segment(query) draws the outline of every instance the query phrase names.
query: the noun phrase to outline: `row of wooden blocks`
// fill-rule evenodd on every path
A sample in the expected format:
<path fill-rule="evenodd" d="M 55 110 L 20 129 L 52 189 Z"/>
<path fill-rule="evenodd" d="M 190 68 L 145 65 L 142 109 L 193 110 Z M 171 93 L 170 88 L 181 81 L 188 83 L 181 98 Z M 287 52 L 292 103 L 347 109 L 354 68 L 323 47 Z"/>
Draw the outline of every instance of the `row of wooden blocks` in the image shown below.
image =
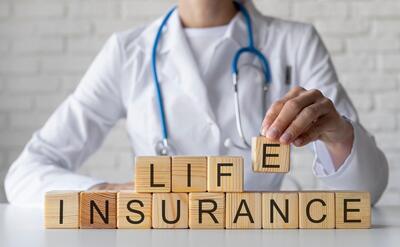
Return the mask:
<path fill-rule="evenodd" d="M 171 157 L 163 156 L 138 156 L 135 162 L 135 188 L 136 192 L 219 192 L 243 192 L 243 158 L 232 156 L 175 156 Z M 254 137 L 252 141 L 252 167 L 255 172 L 279 172 L 281 173 L 289 171 L 289 145 L 285 145 L 270 141 L 263 137 Z"/>
<path fill-rule="evenodd" d="M 371 222 L 370 194 L 366 192 L 337 191 L 333 192 L 314 191 L 302 192 L 259 192 L 231 193 L 209 192 L 183 193 L 139 193 L 132 191 L 88 191 L 84 192 L 64 191 L 55 191 L 46 193 L 45 204 L 45 228 L 188 228 L 199 229 L 203 228 L 226 229 L 248 228 L 253 229 L 260 229 L 279 228 L 283 229 L 298 228 L 370 228 Z"/>

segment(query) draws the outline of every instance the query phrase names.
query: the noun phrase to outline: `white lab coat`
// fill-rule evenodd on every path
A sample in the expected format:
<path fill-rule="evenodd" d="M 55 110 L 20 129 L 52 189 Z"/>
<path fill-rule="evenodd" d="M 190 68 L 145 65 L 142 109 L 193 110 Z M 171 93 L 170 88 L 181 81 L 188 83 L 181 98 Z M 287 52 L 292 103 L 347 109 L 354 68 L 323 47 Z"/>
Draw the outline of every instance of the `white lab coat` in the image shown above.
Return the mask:
<path fill-rule="evenodd" d="M 160 121 L 150 67 L 152 46 L 161 18 L 144 27 L 112 35 L 96 58 L 77 88 L 54 113 L 43 127 L 35 133 L 20 156 L 11 167 L 5 181 L 5 188 L 8 200 L 15 204 L 41 204 L 45 191 L 61 189 L 84 190 L 104 181 L 74 173 L 90 155 L 98 149 L 104 138 L 116 122 L 122 118 L 126 118 L 126 127 L 132 148 L 132 155 L 155 155 L 155 143 L 161 139 Z M 308 89 L 317 88 L 333 101 L 340 113 L 350 119 L 354 128 L 355 138 L 351 153 L 339 170 L 335 171 L 324 143 L 316 142 L 312 145 L 316 155 L 312 171 L 322 183 L 333 189 L 360 190 L 371 192 L 373 203 L 378 199 L 386 187 L 388 176 L 388 166 L 384 155 L 377 147 L 373 137 L 360 125 L 353 105 L 339 82 L 328 53 L 315 29 L 310 25 L 286 21 L 261 15 L 249 2 L 248 7 L 252 18 L 255 43 L 269 60 L 272 73 L 272 84 L 265 96 L 261 91 L 261 77 L 249 65 L 258 63 L 254 56 L 243 55 L 240 60 L 240 78 L 239 93 L 244 131 L 247 138 L 258 135 L 264 114 L 263 101 L 268 106 L 283 96 L 291 87 L 298 85 Z M 225 139 L 230 136 L 236 143 L 240 140 L 236 129 L 230 69 L 230 63 L 235 51 L 247 44 L 247 30 L 242 15 L 238 14 L 231 22 L 223 39 L 210 58 L 209 83 L 216 84 L 212 93 L 217 99 L 210 100 L 205 84 L 185 38 L 177 11 L 174 12 L 162 36 L 158 54 L 158 68 L 166 113 L 170 141 L 179 155 L 239 155 L 245 157 L 245 190 L 279 190 L 284 175 L 253 173 L 251 167 L 250 152 L 224 146 Z M 286 83 L 286 66 L 291 66 L 291 83 Z"/>

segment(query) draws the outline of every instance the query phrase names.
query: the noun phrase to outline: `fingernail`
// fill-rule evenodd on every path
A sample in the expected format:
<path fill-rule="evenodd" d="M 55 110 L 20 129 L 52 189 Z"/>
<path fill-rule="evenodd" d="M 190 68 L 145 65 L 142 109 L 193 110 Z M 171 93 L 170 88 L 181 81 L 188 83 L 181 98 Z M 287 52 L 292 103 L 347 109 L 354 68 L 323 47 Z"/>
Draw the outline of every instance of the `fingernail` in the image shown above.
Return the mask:
<path fill-rule="evenodd" d="M 295 140 L 294 143 L 297 147 L 298 146 L 302 144 L 303 140 L 299 138 Z"/>
<path fill-rule="evenodd" d="M 267 133 L 267 137 L 272 139 L 276 139 L 278 137 L 279 133 L 277 129 L 275 128 L 270 128 L 272 129 L 268 129 Z"/>
<path fill-rule="evenodd" d="M 289 133 L 286 133 L 286 132 L 281 136 L 280 140 L 281 142 L 288 143 L 291 141 L 292 137 L 293 136 Z"/>
<path fill-rule="evenodd" d="M 261 135 L 264 136 L 266 135 L 266 129 L 264 126 L 261 130 Z"/>

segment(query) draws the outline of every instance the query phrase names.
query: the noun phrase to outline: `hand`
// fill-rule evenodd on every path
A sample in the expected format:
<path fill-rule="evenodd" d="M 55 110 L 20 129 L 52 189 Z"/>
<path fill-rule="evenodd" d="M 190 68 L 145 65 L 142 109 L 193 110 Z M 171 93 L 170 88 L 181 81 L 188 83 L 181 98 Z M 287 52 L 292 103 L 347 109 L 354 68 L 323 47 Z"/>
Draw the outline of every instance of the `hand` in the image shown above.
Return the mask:
<path fill-rule="evenodd" d="M 114 183 L 104 183 L 93 186 L 90 188 L 88 189 L 91 190 L 117 190 L 115 191 L 124 190 L 133 190 L 134 188 L 134 183 L 132 182 L 130 183 L 120 183 L 122 184 Z"/>
<path fill-rule="evenodd" d="M 332 161 L 337 169 L 349 155 L 353 144 L 354 132 L 352 125 L 339 114 L 331 100 L 327 98 L 318 90 L 306 90 L 300 87 L 295 87 L 288 92 L 283 98 L 275 102 L 268 110 L 263 121 L 261 133 L 270 139 L 278 141 L 285 144 L 293 144 L 296 146 L 303 146 L 315 140 L 320 140 L 325 143 L 331 155 Z"/>

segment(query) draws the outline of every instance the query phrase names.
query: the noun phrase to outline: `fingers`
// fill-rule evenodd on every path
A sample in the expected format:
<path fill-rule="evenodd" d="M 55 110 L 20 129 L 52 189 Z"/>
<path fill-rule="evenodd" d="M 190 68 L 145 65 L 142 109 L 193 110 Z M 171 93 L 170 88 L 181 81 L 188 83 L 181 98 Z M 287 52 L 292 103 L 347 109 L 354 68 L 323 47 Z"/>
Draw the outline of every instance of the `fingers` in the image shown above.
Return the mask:
<path fill-rule="evenodd" d="M 327 117 L 323 117 L 316 122 L 317 123 L 312 124 L 308 130 L 304 133 L 303 133 L 294 140 L 293 144 L 298 147 L 304 146 L 310 143 L 319 139 L 326 125 L 329 124 L 329 118 Z"/>
<path fill-rule="evenodd" d="M 280 142 L 287 144 L 295 140 L 299 136 L 303 133 L 307 131 L 313 123 L 317 122 L 319 118 L 330 112 L 331 103 L 329 99 L 324 99 L 321 101 L 311 105 L 304 108 L 290 124 L 284 132 L 280 138 Z"/>
<path fill-rule="evenodd" d="M 264 136 L 266 131 L 275 120 L 278 116 L 286 102 L 291 99 L 297 97 L 301 92 L 305 91 L 305 89 L 300 87 L 295 87 L 289 91 L 283 98 L 273 103 L 268 110 L 264 118 L 261 129 L 263 130 L 261 132 Z"/>
<path fill-rule="evenodd" d="M 318 91 L 311 90 L 304 92 L 298 96 L 287 101 L 282 108 L 278 115 L 274 121 L 270 126 L 267 131 L 266 136 L 271 139 L 275 140 L 279 140 L 284 143 L 288 143 L 293 140 L 294 134 L 299 135 L 299 132 L 303 130 L 308 126 L 310 122 L 314 120 L 321 115 L 321 110 L 314 103 L 322 99 L 323 99 L 323 95 Z M 296 133 L 288 132 L 284 131 L 295 121 L 301 112 L 303 116 L 304 115 L 301 119 L 297 121 L 295 126 L 292 128 L 296 128 Z"/>

